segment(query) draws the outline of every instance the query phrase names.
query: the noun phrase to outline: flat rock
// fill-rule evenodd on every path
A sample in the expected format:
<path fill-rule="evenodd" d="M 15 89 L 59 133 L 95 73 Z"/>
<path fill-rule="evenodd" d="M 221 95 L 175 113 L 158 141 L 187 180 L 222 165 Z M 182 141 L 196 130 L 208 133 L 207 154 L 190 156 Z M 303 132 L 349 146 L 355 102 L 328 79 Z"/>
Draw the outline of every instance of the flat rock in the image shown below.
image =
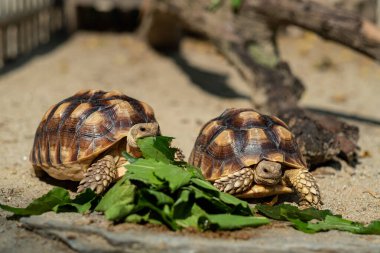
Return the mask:
<path fill-rule="evenodd" d="M 380 236 L 368 235 L 355 235 L 343 232 L 333 231 L 315 234 L 307 234 L 297 231 L 290 227 L 277 224 L 244 230 L 244 239 L 239 239 L 236 233 L 242 233 L 242 231 L 223 233 L 215 238 L 210 237 L 211 232 L 203 233 L 192 232 L 188 234 L 155 229 L 148 226 L 142 226 L 131 224 L 112 225 L 111 223 L 104 221 L 104 217 L 97 215 L 83 216 L 79 214 L 67 213 L 59 214 L 47 213 L 40 216 L 34 216 L 20 219 L 23 226 L 45 236 L 57 238 L 78 252 L 146 252 L 189 252 L 193 253 L 208 252 L 230 252 L 234 253 L 253 252 L 371 252 L 380 251 Z"/>

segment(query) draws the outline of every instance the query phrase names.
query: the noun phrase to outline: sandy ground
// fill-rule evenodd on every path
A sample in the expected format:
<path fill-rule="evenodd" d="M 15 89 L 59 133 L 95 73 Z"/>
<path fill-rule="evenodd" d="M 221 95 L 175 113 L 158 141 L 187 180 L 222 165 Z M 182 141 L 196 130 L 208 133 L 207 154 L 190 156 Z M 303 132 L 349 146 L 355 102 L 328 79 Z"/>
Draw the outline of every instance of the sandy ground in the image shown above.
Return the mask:
<path fill-rule="evenodd" d="M 35 130 L 42 116 L 51 105 L 73 94 L 79 90 L 92 88 L 108 90 L 116 89 L 148 103 L 154 108 L 163 133 L 177 138 L 176 143 L 188 156 L 201 126 L 208 120 L 220 114 L 227 107 L 250 107 L 247 95 L 249 91 L 247 86 L 237 73 L 209 44 L 191 39 L 185 40 L 182 46 L 182 54 L 173 55 L 169 57 L 153 51 L 129 35 L 88 33 L 80 32 L 47 54 L 32 58 L 28 63 L 6 73 L 0 77 L 0 154 L 0 202 L 15 206 L 24 206 L 32 200 L 47 192 L 54 185 L 40 180 L 33 175 L 28 157 L 32 144 Z M 354 220 L 364 222 L 380 218 L 380 191 L 378 187 L 380 176 L 380 125 L 379 97 L 380 91 L 380 66 L 365 57 L 334 44 L 323 41 L 312 35 L 294 32 L 280 40 L 280 46 L 284 59 L 289 61 L 294 71 L 305 83 L 307 89 L 301 103 L 308 107 L 339 115 L 351 123 L 360 127 L 361 163 L 354 169 L 341 162 L 337 162 L 314 171 L 321 189 L 325 207 Z M 0 211 L 0 252 L 22 252 L 27 248 L 33 252 L 72 252 L 66 246 L 57 241 L 45 239 L 18 227 L 17 221 L 6 219 L 8 213 Z"/>

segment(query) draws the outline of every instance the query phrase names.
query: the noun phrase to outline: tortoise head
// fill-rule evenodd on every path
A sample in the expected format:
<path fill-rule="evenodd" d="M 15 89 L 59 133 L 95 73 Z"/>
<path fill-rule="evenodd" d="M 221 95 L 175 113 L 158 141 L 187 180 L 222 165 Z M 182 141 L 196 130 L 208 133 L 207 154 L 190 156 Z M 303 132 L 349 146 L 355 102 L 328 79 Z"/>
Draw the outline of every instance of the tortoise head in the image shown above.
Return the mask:
<path fill-rule="evenodd" d="M 254 171 L 254 180 L 257 184 L 262 185 L 274 185 L 278 184 L 282 177 L 282 171 L 281 164 L 277 162 L 275 162 L 263 160 L 264 161 L 259 162 L 255 168 Z"/>
<path fill-rule="evenodd" d="M 160 129 L 158 123 L 152 122 L 154 123 L 139 123 L 132 126 L 129 131 L 127 137 L 127 146 L 129 146 L 133 148 L 137 148 L 137 139 L 145 137 L 154 136 L 160 135 Z"/>

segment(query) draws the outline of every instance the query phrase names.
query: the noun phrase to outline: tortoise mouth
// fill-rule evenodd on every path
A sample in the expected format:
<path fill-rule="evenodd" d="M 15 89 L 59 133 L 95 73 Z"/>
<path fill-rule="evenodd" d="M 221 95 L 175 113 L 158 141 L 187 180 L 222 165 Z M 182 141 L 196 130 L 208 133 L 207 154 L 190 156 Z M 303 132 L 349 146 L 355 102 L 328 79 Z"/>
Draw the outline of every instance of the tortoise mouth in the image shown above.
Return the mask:
<path fill-rule="evenodd" d="M 277 178 L 269 177 L 270 178 L 259 176 L 260 175 L 256 175 L 254 180 L 255 180 L 256 183 L 260 185 L 264 185 L 271 186 L 275 185 L 279 183 L 281 179 L 281 176 Z"/>

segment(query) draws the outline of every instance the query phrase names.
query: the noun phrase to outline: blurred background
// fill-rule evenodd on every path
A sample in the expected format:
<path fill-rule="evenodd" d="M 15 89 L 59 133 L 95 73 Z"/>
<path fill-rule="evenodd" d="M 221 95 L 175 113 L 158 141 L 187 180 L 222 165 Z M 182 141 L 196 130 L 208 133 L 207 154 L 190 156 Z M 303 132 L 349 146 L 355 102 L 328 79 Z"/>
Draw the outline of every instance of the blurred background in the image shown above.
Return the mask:
<path fill-rule="evenodd" d="M 39 46 L 47 43 L 64 32 L 70 34 L 80 30 L 106 31 L 125 32 L 134 32 L 138 27 L 143 15 L 143 1 L 135 0 L 0 0 L 0 67 L 3 67 L 6 63 L 10 62 L 27 53 Z M 380 24 L 380 5 L 377 0 L 317 0 L 316 2 L 342 9 L 348 10 L 365 18 L 375 23 Z"/>

